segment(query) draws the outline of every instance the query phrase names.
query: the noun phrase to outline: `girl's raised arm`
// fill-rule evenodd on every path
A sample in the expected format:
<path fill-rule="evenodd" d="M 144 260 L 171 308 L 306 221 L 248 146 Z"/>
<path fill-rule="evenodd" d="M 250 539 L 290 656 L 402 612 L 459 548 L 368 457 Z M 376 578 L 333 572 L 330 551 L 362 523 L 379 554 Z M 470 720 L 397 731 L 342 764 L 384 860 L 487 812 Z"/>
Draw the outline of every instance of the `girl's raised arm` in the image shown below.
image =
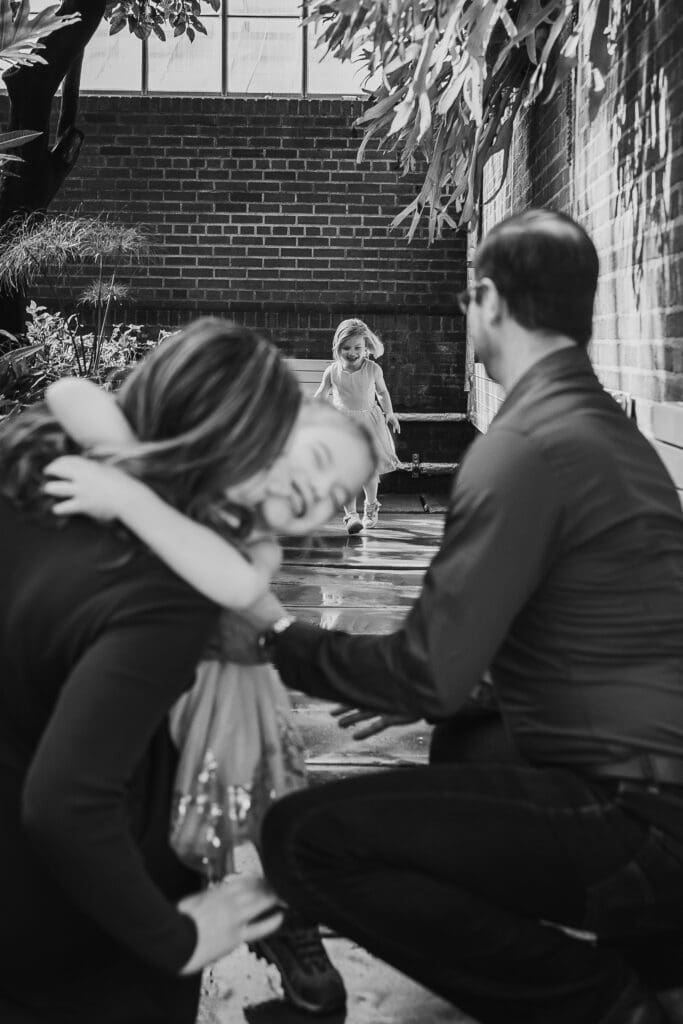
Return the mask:
<path fill-rule="evenodd" d="M 132 446 L 137 440 L 128 422 L 112 395 L 104 391 L 92 381 L 80 378 L 62 378 L 49 386 L 44 396 L 48 407 L 70 437 L 83 448 L 93 450 L 104 448 L 115 450 Z"/>
<path fill-rule="evenodd" d="M 226 608 L 240 609 L 248 607 L 264 593 L 280 560 L 280 548 L 274 540 L 266 539 L 251 546 L 251 562 L 212 529 L 195 522 L 165 502 L 145 484 L 116 467 L 78 456 L 63 456 L 53 461 L 44 471 L 50 478 L 44 488 L 45 492 L 59 499 L 52 510 L 59 515 L 87 515 L 100 519 L 118 519 L 178 575 L 211 600 Z"/>

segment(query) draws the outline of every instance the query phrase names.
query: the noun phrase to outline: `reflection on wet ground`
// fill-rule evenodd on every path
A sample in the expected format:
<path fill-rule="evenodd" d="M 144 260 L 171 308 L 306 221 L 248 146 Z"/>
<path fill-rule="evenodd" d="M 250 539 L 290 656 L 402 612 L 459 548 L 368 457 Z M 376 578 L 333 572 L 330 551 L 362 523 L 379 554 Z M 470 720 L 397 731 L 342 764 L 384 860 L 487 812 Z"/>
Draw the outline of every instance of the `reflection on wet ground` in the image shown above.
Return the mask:
<path fill-rule="evenodd" d="M 382 512 L 379 527 L 350 539 L 339 523 L 330 525 L 313 539 L 285 542 L 284 561 L 274 587 L 285 606 L 302 619 L 329 629 L 340 629 L 356 634 L 386 634 L 398 628 L 418 595 L 429 564 L 440 543 L 444 521 L 441 515 Z M 342 730 L 330 713 L 331 705 L 295 692 L 293 699 L 294 715 L 304 737 L 311 779 L 315 784 L 369 770 L 410 769 L 426 763 L 431 729 L 423 722 L 389 730 L 359 742 L 349 731 Z M 321 1019 L 331 1024 L 466 1024 L 469 1018 L 346 939 L 334 935 L 325 939 L 329 954 L 345 979 L 349 1004 L 344 1012 Z M 282 1001 L 277 971 L 264 965 L 243 948 L 221 962 L 214 971 L 202 1024 L 310 1024 L 311 1017 L 296 1011 Z"/>

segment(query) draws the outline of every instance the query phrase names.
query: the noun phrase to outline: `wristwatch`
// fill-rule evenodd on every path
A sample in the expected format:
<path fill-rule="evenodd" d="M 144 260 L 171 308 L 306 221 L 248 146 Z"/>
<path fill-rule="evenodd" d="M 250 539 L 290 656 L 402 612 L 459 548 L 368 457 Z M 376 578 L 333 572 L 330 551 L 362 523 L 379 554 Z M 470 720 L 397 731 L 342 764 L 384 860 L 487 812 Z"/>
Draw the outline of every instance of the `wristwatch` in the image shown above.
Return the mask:
<path fill-rule="evenodd" d="M 295 617 L 287 614 L 280 617 L 258 636 L 257 644 L 260 651 L 267 660 L 272 661 L 277 637 L 292 625 L 295 621 Z"/>

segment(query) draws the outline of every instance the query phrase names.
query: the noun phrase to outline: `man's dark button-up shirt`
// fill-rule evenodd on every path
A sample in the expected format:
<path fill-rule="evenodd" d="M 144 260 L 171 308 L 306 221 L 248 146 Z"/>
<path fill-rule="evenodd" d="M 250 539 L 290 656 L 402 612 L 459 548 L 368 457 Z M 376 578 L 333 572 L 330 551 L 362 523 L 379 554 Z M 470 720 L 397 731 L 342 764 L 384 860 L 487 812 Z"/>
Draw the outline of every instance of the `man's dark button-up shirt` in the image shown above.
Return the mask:
<path fill-rule="evenodd" d="M 443 542 L 426 575 L 423 591 L 399 632 L 385 637 L 353 636 L 296 623 L 277 640 L 276 661 L 286 683 L 312 694 L 378 710 L 404 711 L 434 719 L 446 718 L 461 706 L 486 669 L 490 668 L 503 716 L 523 755 L 531 761 L 578 765 L 618 760 L 643 750 L 680 756 L 683 746 L 683 515 L 675 488 L 654 449 L 601 386 L 584 351 L 572 345 L 540 360 L 513 387 L 486 435 L 477 439 L 466 454 L 453 487 Z"/>

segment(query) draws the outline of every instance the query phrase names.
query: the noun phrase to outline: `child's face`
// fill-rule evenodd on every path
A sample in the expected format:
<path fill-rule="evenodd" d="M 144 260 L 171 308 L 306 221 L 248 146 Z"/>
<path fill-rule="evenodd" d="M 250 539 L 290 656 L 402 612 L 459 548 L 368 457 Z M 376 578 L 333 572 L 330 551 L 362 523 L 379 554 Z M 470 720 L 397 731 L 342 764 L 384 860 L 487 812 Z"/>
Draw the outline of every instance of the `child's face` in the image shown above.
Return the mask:
<path fill-rule="evenodd" d="M 330 520 L 342 505 L 358 492 L 374 472 L 374 462 L 368 441 L 349 430 L 348 426 L 340 418 L 340 422 L 302 423 L 295 431 L 288 451 L 274 468 L 269 494 L 262 506 L 263 518 L 274 531 L 294 535 L 305 535 Z"/>
<path fill-rule="evenodd" d="M 365 340 L 362 336 L 358 335 L 347 339 L 340 345 L 339 352 L 340 357 L 343 363 L 350 366 L 358 365 L 366 355 L 366 347 Z"/>

